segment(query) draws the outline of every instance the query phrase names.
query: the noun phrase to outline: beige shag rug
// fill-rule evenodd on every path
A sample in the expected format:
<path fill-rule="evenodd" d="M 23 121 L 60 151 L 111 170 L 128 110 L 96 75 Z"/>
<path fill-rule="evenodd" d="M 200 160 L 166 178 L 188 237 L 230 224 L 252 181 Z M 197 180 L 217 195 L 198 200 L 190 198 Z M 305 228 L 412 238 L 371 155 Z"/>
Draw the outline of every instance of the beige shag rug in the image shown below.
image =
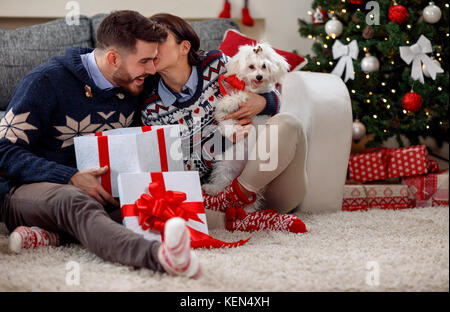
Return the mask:
<path fill-rule="evenodd" d="M 18 255 L 8 253 L 8 233 L 4 225 L 0 223 L 0 291 L 146 291 L 241 292 L 278 291 L 282 292 L 321 291 L 449 291 L 449 207 L 431 207 L 402 210 L 373 210 L 365 212 L 344 212 L 317 215 L 299 214 L 307 226 L 309 233 L 299 235 L 270 232 L 246 233 L 240 232 L 230 233 L 223 230 L 210 231 L 213 236 L 226 241 L 232 241 L 252 237 L 245 246 L 230 249 L 196 250 L 202 262 L 203 275 L 198 281 L 156 273 L 143 269 L 135 269 L 122 265 L 105 262 L 79 245 L 72 245 L 65 247 L 48 247 Z M 79 263 L 79 285 L 75 276 L 73 263 Z"/>

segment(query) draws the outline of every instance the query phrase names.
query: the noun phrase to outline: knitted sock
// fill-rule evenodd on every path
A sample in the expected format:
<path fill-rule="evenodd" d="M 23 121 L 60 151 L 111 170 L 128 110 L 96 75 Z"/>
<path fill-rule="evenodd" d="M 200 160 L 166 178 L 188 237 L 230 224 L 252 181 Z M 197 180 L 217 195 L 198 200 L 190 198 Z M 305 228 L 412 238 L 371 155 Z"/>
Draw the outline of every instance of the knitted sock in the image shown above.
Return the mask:
<path fill-rule="evenodd" d="M 15 229 L 11 234 L 9 238 L 9 249 L 13 252 L 18 253 L 25 249 L 32 249 L 47 246 L 59 246 L 59 237 L 57 233 L 50 232 L 42 229 L 38 227 L 32 227 L 20 226 Z"/>
<path fill-rule="evenodd" d="M 161 245 L 158 251 L 158 259 L 166 272 L 172 275 L 177 275 L 186 276 L 192 278 L 198 278 L 201 274 L 201 269 L 200 264 L 196 255 L 190 248 L 190 234 L 185 221 L 181 218 L 176 217 L 168 220 L 165 225 L 164 232 L 164 241 Z"/>
<path fill-rule="evenodd" d="M 252 17 L 250 15 L 248 7 L 248 0 L 245 0 L 244 3 L 244 7 L 242 10 L 242 23 L 245 25 L 250 27 L 254 25 L 254 21 Z"/>
<path fill-rule="evenodd" d="M 230 18 L 231 16 L 231 5 L 229 1 L 225 1 L 223 10 L 222 11 L 219 15 L 219 18 Z"/>
<path fill-rule="evenodd" d="M 246 195 L 240 190 L 237 178 L 235 178 L 232 183 L 223 190 L 223 191 L 216 195 L 209 195 L 203 192 L 204 202 L 205 208 L 212 210 L 224 212 L 230 208 L 238 209 L 243 208 L 247 205 L 252 203 L 257 199 L 255 194 L 252 199 L 248 199 Z"/>
<path fill-rule="evenodd" d="M 288 214 L 278 214 L 274 209 L 266 209 L 248 214 L 244 219 L 236 219 L 232 221 L 226 221 L 226 228 L 230 231 L 236 231 L 234 230 L 249 232 L 264 230 L 275 231 L 283 231 L 295 233 L 303 233 L 307 232 L 305 224 L 296 216 Z"/>

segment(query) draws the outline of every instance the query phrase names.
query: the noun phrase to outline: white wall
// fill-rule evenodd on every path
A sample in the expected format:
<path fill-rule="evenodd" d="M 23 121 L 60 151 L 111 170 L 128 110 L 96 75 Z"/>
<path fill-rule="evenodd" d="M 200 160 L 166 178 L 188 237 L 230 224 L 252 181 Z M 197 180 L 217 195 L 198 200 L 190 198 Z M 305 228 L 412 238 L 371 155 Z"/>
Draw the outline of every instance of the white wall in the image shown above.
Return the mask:
<path fill-rule="evenodd" d="M 268 40 L 274 47 L 290 51 L 295 50 L 302 54 L 309 53 L 312 41 L 301 37 L 298 32 L 298 18 L 311 18 L 306 14 L 310 8 L 312 0 L 249 0 L 249 12 L 256 22 L 254 27 L 247 27 L 240 24 L 241 31 L 258 39 Z M 101 0 L 79 0 L 80 14 L 90 16 L 100 13 L 106 13 L 118 9 L 130 9 L 135 10 L 146 16 L 161 12 L 168 12 L 189 19 L 200 19 L 217 17 L 223 8 L 224 0 Z M 22 0 L 0 0 L 0 18 L 11 17 L 20 18 L 24 17 L 31 18 L 41 17 L 50 18 L 64 17 L 68 11 L 65 5 L 70 1 L 62 0 L 40 0 L 36 1 Z M 232 11 L 232 18 L 239 22 L 241 18 L 241 10 L 243 6 L 244 0 L 230 0 Z"/>

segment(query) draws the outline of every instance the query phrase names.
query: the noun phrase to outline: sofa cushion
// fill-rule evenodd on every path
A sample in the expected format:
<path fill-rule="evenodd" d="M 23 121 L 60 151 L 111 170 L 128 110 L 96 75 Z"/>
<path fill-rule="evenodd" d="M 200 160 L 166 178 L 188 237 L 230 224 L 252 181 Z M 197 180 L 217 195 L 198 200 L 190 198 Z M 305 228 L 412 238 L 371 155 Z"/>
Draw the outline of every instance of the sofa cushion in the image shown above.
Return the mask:
<path fill-rule="evenodd" d="M 200 21 L 190 21 L 189 23 L 197 33 L 200 39 L 200 49 L 207 51 L 218 49 L 221 42 L 225 33 L 229 29 L 234 29 L 239 30 L 238 26 L 235 22 L 230 19 L 220 19 L 211 19 Z M 97 29 L 101 22 L 108 14 L 97 14 L 91 18 L 92 24 L 92 37 L 96 47 L 96 33 Z"/>
<path fill-rule="evenodd" d="M 84 16 L 80 16 L 80 25 L 68 25 L 65 19 L 59 19 L 46 23 L 10 30 L 0 29 L 0 109 L 6 109 L 16 86 L 23 76 L 37 66 L 47 61 L 53 56 L 64 55 L 66 48 L 73 46 L 92 47 L 91 28 L 91 24 L 89 19 Z"/>
<path fill-rule="evenodd" d="M 242 34 L 238 31 L 232 29 L 227 31 L 219 47 L 219 49 L 225 54 L 230 57 L 234 56 L 238 52 L 239 46 L 244 45 L 251 45 L 256 43 L 257 41 Z M 279 54 L 283 56 L 290 65 L 290 71 L 295 71 L 300 69 L 307 64 L 307 60 L 301 56 L 295 53 L 281 50 L 277 49 L 274 46 L 274 50 Z"/>
<path fill-rule="evenodd" d="M 189 23 L 197 33 L 199 37 L 201 42 L 200 49 L 206 51 L 217 50 L 219 47 L 227 30 L 232 29 L 239 30 L 238 26 L 235 22 L 230 19 L 221 19 L 217 18 L 201 21 L 194 21 Z"/>

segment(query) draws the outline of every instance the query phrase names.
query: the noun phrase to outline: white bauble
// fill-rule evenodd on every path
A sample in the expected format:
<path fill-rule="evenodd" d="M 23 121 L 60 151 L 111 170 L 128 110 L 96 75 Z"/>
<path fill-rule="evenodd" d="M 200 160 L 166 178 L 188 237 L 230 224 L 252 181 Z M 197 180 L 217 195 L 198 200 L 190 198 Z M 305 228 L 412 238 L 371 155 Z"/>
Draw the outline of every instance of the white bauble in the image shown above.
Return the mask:
<path fill-rule="evenodd" d="M 365 57 L 361 60 L 361 69 L 366 73 L 370 73 L 376 71 L 378 71 L 380 66 L 379 60 L 374 56 L 373 56 L 368 53 L 367 53 Z"/>
<path fill-rule="evenodd" d="M 342 33 L 343 29 L 343 25 L 334 15 L 330 20 L 326 22 L 325 26 L 325 30 L 328 35 L 334 37 L 334 38 L 339 37 Z"/>
<path fill-rule="evenodd" d="M 430 2 L 428 6 L 423 10 L 423 15 L 424 19 L 426 22 L 431 24 L 436 23 L 441 19 L 442 13 L 440 8 L 433 3 L 435 2 Z"/>
<path fill-rule="evenodd" d="M 425 64 L 422 65 L 422 70 L 424 75 L 429 78 L 431 77 L 427 69 Z M 441 67 L 439 62 L 437 60 L 433 59 L 434 62 Z"/>
<path fill-rule="evenodd" d="M 359 140 L 363 138 L 366 134 L 366 128 L 364 124 L 362 123 L 357 119 L 355 119 L 354 123 L 353 121 L 352 138 L 354 140 Z"/>

